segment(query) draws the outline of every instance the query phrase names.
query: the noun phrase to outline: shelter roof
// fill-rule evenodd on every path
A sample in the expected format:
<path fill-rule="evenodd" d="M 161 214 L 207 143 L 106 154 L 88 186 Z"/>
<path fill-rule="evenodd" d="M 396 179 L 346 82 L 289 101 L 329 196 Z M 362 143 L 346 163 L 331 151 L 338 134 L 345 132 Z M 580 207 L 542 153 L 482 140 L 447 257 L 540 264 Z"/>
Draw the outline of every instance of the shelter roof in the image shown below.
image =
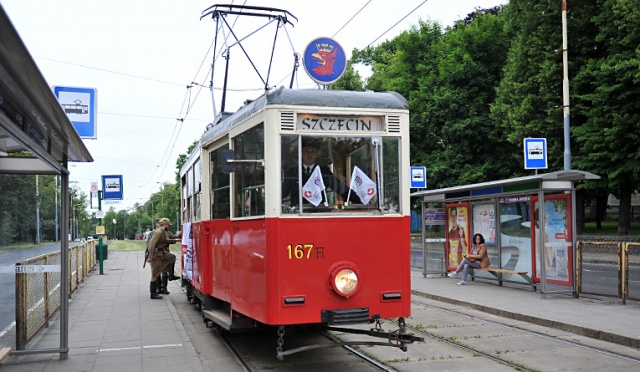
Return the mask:
<path fill-rule="evenodd" d="M 0 5 L 0 173 L 58 174 L 68 162 L 92 162 L 93 158 L 84 144 L 56 98 L 2 7 Z"/>
<path fill-rule="evenodd" d="M 461 195 L 465 193 L 472 195 L 478 196 L 494 194 L 498 194 L 507 190 L 517 190 L 519 186 L 525 186 L 537 183 L 537 189 L 550 190 L 568 189 L 567 182 L 571 183 L 584 180 L 593 180 L 600 179 L 600 176 L 581 170 L 562 170 L 553 172 L 493 181 L 431 190 L 423 190 L 411 193 L 411 197 L 428 197 L 431 199 L 443 199 L 448 195 Z M 524 189 L 533 189 L 529 187 Z"/>

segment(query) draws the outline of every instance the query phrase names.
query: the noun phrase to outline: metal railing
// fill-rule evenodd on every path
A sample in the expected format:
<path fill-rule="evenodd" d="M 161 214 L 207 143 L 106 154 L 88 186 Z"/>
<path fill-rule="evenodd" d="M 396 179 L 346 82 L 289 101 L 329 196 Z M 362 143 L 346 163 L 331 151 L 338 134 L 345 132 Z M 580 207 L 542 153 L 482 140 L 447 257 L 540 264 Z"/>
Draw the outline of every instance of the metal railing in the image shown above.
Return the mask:
<path fill-rule="evenodd" d="M 60 307 L 61 303 L 60 293 L 61 279 L 61 272 L 28 272 L 28 273 L 15 273 L 15 279 L 16 343 L 16 350 L 24 350 L 27 344 L 37 333 L 41 328 L 49 326 L 49 320 Z M 68 269 L 69 277 L 69 297 L 73 293 L 97 263 L 95 251 L 96 240 L 91 240 L 69 248 L 69 265 Z M 61 251 L 56 251 L 19 262 L 15 265 L 61 265 Z"/>
<path fill-rule="evenodd" d="M 576 286 L 578 294 L 588 294 L 618 298 L 625 304 L 627 299 L 640 300 L 640 243 L 635 242 L 609 241 L 578 241 L 576 248 Z"/>

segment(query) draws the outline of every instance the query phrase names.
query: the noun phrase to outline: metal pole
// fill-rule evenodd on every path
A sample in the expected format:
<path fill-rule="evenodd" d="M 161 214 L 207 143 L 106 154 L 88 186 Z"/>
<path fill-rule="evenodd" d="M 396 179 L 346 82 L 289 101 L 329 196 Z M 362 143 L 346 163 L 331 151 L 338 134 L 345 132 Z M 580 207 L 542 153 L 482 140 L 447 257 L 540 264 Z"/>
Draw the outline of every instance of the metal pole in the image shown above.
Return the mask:
<path fill-rule="evenodd" d="M 55 242 L 59 241 L 59 229 L 58 208 L 58 175 L 56 175 L 55 178 L 55 229 Z"/>
<path fill-rule="evenodd" d="M 40 244 L 41 242 L 41 235 L 40 214 L 40 205 L 41 203 L 39 189 L 39 179 L 38 175 L 35 176 L 36 188 L 36 244 Z"/>
<path fill-rule="evenodd" d="M 570 130 L 570 116 L 569 93 L 568 62 L 567 30 L 566 10 L 567 6 L 566 0 L 562 0 L 562 23 L 563 45 L 563 104 L 564 126 L 564 170 L 570 170 L 571 168 Z"/>
<path fill-rule="evenodd" d="M 544 191 L 541 187 L 538 191 L 538 212 L 539 234 L 536 238 L 537 238 L 537 247 L 539 250 L 539 254 L 540 260 L 539 264 L 541 285 L 541 296 L 543 299 L 546 298 L 546 263 L 545 240 L 546 229 L 545 222 L 546 218 L 545 213 L 545 206 Z"/>
<path fill-rule="evenodd" d="M 69 251 L 68 253 L 69 243 L 67 238 L 61 238 L 61 278 L 60 299 L 61 303 L 60 312 L 60 349 L 67 350 L 60 353 L 60 359 L 65 360 L 68 358 L 68 326 L 69 308 L 68 304 L 69 282 Z M 69 218 L 69 176 L 64 169 L 61 173 L 61 217 L 64 222 Z M 61 237 L 68 237 L 68 225 L 65 223 L 61 225 Z"/>
<path fill-rule="evenodd" d="M 103 234 L 100 234 L 99 236 L 97 245 L 98 249 L 99 271 L 99 275 L 104 275 L 104 265 L 103 263 L 104 259 L 103 248 L 104 250 L 103 243 Z M 102 211 L 101 207 L 102 205 L 102 192 L 100 189 L 98 192 L 98 211 Z M 102 226 L 102 218 L 99 218 L 98 226 Z"/>

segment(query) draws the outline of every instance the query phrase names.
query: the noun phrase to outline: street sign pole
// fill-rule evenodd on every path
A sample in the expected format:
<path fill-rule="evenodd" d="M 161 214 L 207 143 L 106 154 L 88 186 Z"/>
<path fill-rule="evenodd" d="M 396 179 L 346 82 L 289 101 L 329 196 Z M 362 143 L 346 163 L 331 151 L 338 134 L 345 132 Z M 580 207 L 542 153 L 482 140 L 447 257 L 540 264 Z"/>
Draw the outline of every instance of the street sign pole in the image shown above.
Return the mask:
<path fill-rule="evenodd" d="M 99 273 L 100 275 L 104 275 L 103 266 L 103 250 L 104 244 L 102 239 L 102 235 L 99 235 L 98 244 L 97 242 L 98 251 L 99 269 Z M 102 205 L 102 191 L 98 189 L 98 211 L 102 211 L 101 207 Z M 102 218 L 99 218 L 99 221 L 98 226 L 102 226 Z"/>

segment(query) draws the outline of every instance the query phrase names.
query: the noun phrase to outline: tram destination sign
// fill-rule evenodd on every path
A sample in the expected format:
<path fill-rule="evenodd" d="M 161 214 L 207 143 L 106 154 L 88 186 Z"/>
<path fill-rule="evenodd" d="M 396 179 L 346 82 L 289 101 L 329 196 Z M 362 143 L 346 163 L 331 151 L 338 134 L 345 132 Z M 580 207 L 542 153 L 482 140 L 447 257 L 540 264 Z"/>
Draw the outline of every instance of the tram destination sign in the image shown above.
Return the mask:
<path fill-rule="evenodd" d="M 357 116 L 315 115 L 309 115 L 299 114 L 297 117 L 296 129 L 308 131 L 336 131 L 359 132 L 380 132 L 384 130 L 383 120 L 383 116 Z"/>

